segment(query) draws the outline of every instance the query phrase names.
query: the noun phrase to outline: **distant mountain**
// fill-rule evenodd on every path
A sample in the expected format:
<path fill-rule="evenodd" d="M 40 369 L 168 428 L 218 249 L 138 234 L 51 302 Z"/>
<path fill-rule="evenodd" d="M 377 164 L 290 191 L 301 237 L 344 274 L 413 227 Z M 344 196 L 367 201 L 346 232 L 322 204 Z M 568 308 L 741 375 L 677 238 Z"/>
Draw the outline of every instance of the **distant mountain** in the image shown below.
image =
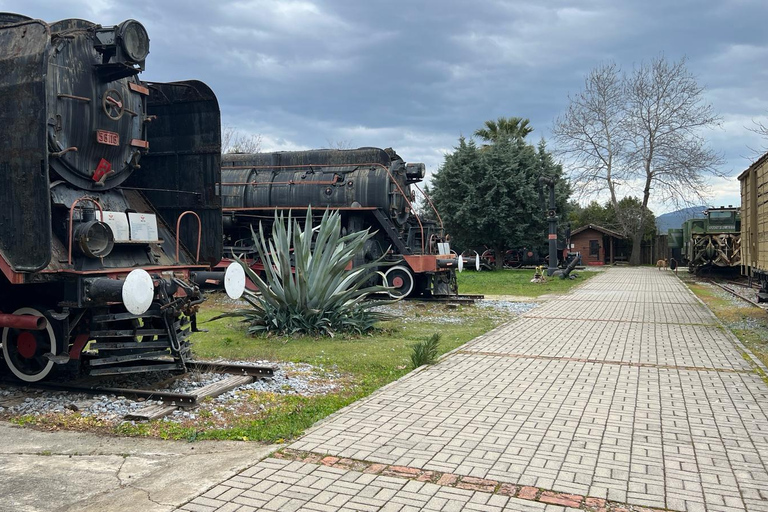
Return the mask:
<path fill-rule="evenodd" d="M 656 217 L 656 222 L 658 233 L 662 234 L 666 234 L 668 229 L 680 229 L 685 221 L 691 218 L 700 217 L 704 217 L 703 211 L 708 207 L 705 206 L 695 206 L 660 215 L 661 216 Z"/>

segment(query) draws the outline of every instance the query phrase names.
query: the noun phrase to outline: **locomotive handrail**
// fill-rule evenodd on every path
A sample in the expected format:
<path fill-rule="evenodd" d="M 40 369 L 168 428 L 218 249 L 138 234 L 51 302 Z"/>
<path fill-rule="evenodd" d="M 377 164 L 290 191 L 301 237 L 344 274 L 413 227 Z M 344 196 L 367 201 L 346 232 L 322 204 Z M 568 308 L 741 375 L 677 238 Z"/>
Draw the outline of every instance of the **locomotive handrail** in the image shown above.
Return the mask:
<path fill-rule="evenodd" d="M 69 214 L 68 231 L 68 265 L 72 265 L 72 251 L 73 229 L 73 213 L 76 206 L 79 202 L 84 201 L 89 201 L 96 205 L 100 212 L 101 216 L 100 222 L 103 222 L 103 209 L 96 199 L 90 197 L 84 196 L 75 200 L 70 208 Z"/>
<path fill-rule="evenodd" d="M 400 192 L 417 221 L 419 225 L 421 233 L 421 253 L 424 254 L 425 252 L 424 228 L 420 218 L 417 214 L 412 204 L 405 193 L 397 182 L 392 175 L 387 167 L 380 164 L 369 164 L 375 166 L 379 166 L 383 168 L 387 173 L 392 181 L 396 186 Z"/>
<path fill-rule="evenodd" d="M 272 165 L 263 165 L 259 166 L 251 165 L 229 166 L 222 166 L 222 170 L 268 169 L 281 168 L 279 169 L 298 168 L 329 167 L 365 167 L 367 166 L 383 168 L 402 196 L 419 224 L 421 235 L 421 253 L 425 254 L 424 230 L 422 222 L 419 216 L 416 212 L 407 196 L 387 167 L 380 163 L 373 162 L 371 163 L 353 163 L 348 164 L 344 163 L 336 164 L 307 164 L 285 165 L 280 166 Z M 263 184 L 297 184 L 301 183 L 312 184 L 321 184 L 321 182 L 314 182 L 310 181 L 306 182 L 263 182 Z M 221 186 L 233 186 L 256 185 L 260 182 L 250 182 L 246 183 L 220 183 Z"/>
<path fill-rule="evenodd" d="M 440 223 L 441 228 L 444 232 L 444 227 L 442 219 L 439 213 L 435 207 L 429 196 L 415 183 L 412 184 L 416 187 L 416 188 L 423 196 L 427 201 L 430 206 L 433 210 L 437 217 Z"/>
<path fill-rule="evenodd" d="M 198 214 L 193 211 L 189 210 L 184 212 L 178 217 L 176 225 L 176 252 L 175 259 L 176 263 L 180 263 L 179 255 L 180 251 L 180 227 L 182 218 L 188 214 L 192 214 L 197 220 L 198 224 L 198 228 L 197 249 L 195 263 L 199 263 L 199 258 L 201 242 L 202 225 L 201 220 Z"/>
<path fill-rule="evenodd" d="M 252 186 L 261 185 L 334 185 L 339 182 L 339 178 L 336 174 L 332 180 L 312 181 L 285 181 L 279 182 L 275 181 L 271 182 L 243 182 L 221 183 L 219 184 L 223 186 L 243 186 L 254 185 Z"/>

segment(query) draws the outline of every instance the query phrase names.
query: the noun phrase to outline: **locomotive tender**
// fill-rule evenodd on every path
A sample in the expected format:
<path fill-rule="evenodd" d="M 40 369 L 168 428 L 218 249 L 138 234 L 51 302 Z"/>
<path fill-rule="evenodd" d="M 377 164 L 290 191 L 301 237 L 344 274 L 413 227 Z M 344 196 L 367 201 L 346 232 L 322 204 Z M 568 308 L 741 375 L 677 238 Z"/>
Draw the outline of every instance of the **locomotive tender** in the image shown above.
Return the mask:
<path fill-rule="evenodd" d="M 195 81 L 164 84 L 143 83 L 138 77 L 149 51 L 149 38 L 143 25 L 132 19 L 110 28 L 75 18 L 49 23 L 15 14 L 0 13 L 0 325 L 3 359 L 14 376 L 27 382 L 41 381 L 57 369 L 83 370 L 92 375 L 162 370 L 184 370 L 189 353 L 188 337 L 195 328 L 195 308 L 203 300 L 199 288 L 200 274 L 227 282 L 230 295 L 239 296 L 245 281 L 240 266 L 214 276 L 204 272 L 221 257 L 221 204 L 216 185 L 220 180 L 220 115 L 216 97 L 206 85 Z"/>
<path fill-rule="evenodd" d="M 294 218 L 304 218 L 310 206 L 314 214 L 321 215 L 326 208 L 341 212 L 344 232 L 354 232 L 369 228 L 377 233 L 352 263 L 358 265 L 384 257 L 381 269 L 393 297 L 424 295 L 446 296 L 457 293 L 455 270 L 463 268 L 463 260 L 451 251 L 438 214 L 434 211 L 436 220 L 427 220 L 415 214 L 414 207 L 416 184 L 424 179 L 425 165 L 420 163 L 407 163 L 391 149 L 359 148 L 351 150 L 319 150 L 249 154 L 226 154 L 222 156 L 222 193 L 225 239 L 225 255 L 234 254 L 248 258 L 256 257 L 250 227 L 257 229 L 259 222 L 270 224 L 274 219 L 274 211 L 289 211 Z"/>

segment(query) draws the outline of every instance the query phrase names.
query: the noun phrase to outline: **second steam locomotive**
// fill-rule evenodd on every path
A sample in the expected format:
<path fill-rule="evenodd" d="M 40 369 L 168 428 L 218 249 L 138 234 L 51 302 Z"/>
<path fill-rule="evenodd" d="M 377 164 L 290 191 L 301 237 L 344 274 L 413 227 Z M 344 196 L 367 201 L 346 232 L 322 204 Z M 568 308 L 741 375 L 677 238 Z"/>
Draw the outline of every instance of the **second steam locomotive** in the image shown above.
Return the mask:
<path fill-rule="evenodd" d="M 416 214 L 414 207 L 417 185 L 425 176 L 425 165 L 420 163 L 407 163 L 391 149 L 361 148 L 352 150 L 321 150 L 249 154 L 228 154 L 222 156 L 222 197 L 224 217 L 225 255 L 234 254 L 248 258 L 256 257 L 250 228 L 261 223 L 271 224 L 275 211 L 290 211 L 293 218 L 305 217 L 310 208 L 320 216 L 326 208 L 341 212 L 344 232 L 360 231 L 369 228 L 376 233 L 352 264 L 357 265 L 382 258 L 381 270 L 393 296 L 400 297 L 420 295 L 446 296 L 457 293 L 455 270 L 463 266 L 463 260 L 452 252 L 437 212 L 432 208 L 434 220 L 428 220 Z"/>

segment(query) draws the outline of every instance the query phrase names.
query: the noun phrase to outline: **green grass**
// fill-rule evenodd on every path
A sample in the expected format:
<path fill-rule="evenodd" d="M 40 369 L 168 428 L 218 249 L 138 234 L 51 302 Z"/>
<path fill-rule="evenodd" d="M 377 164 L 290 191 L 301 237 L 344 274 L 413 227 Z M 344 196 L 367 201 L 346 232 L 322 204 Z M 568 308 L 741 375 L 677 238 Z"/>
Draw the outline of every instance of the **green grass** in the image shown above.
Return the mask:
<path fill-rule="evenodd" d="M 530 283 L 535 271 L 531 269 L 523 269 L 515 270 L 508 269 L 504 270 L 484 271 L 479 272 L 467 271 L 458 274 L 459 293 L 466 294 L 507 295 L 527 297 L 536 297 L 547 294 L 560 294 L 567 293 L 570 289 L 596 274 L 596 272 L 575 272 L 579 276 L 575 279 L 561 279 L 557 277 L 549 277 L 545 283 Z"/>
<path fill-rule="evenodd" d="M 222 439 L 279 442 L 296 437 L 315 422 L 406 374 L 411 368 L 410 358 L 414 344 L 428 339 L 436 333 L 440 333 L 439 353 L 443 354 L 490 330 L 507 319 L 500 314 L 472 306 L 464 306 L 454 309 L 440 304 L 405 302 L 398 303 L 397 319 L 384 323 L 372 335 L 340 335 L 333 338 L 293 337 L 252 337 L 245 334 L 244 325 L 232 317 L 208 323 L 203 323 L 228 307 L 210 300 L 198 314 L 199 325 L 210 332 L 196 334 L 192 337 L 194 354 L 201 359 L 217 359 L 286 361 L 310 364 L 343 374 L 344 390 L 323 396 L 302 397 L 270 393 L 253 393 L 252 399 L 268 405 L 258 416 L 235 418 L 228 428 L 218 428 L 201 416 L 193 426 L 160 421 L 132 425 L 127 422 L 116 429 L 118 434 L 159 437 L 165 439 Z"/>
<path fill-rule="evenodd" d="M 367 393 L 360 392 L 345 394 L 331 394 L 323 396 L 305 397 L 288 395 L 283 397 L 264 414 L 259 418 L 236 421 L 227 428 L 209 428 L 204 420 L 199 422 L 195 426 L 157 421 L 133 425 L 125 423 L 117 427 L 116 432 L 123 435 L 159 437 L 163 439 L 185 439 L 191 442 L 198 440 L 235 440 L 280 443 L 299 436 L 312 424 L 362 397 Z"/>

